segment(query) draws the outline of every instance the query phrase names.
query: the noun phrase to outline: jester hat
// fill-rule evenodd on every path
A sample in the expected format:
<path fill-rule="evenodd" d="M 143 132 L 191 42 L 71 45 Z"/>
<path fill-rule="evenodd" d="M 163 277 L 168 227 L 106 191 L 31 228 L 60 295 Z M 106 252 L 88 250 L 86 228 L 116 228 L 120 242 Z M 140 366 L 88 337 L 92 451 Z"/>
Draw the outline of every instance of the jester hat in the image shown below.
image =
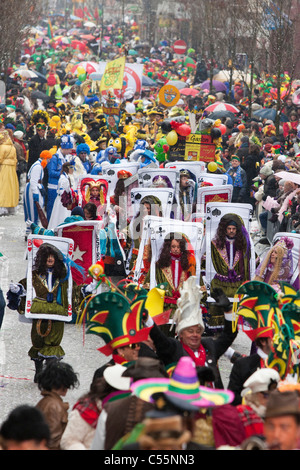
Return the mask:
<path fill-rule="evenodd" d="M 272 350 L 267 359 L 266 365 L 277 370 L 282 380 L 285 379 L 288 374 L 299 376 L 299 363 L 300 339 L 300 291 L 297 291 L 290 285 L 281 281 L 280 285 L 281 289 L 280 304 L 281 304 L 282 320 L 280 327 L 277 331 L 273 338 L 273 343 Z"/>
<path fill-rule="evenodd" d="M 107 356 L 112 354 L 115 349 L 144 341 L 148 338 L 151 328 L 145 328 L 142 321 L 147 318 L 148 313 L 156 320 L 158 324 L 168 321 L 168 315 L 163 311 L 164 297 L 164 290 L 155 288 L 149 292 L 133 283 L 125 287 L 127 292 L 125 296 L 120 289 L 98 294 L 89 301 L 86 311 L 86 317 L 87 333 L 95 334 L 101 337 L 106 344 L 98 350 Z"/>
<path fill-rule="evenodd" d="M 282 314 L 279 305 L 277 292 L 269 285 L 263 282 L 257 281 L 248 281 L 240 286 L 236 293 L 237 297 L 242 296 L 239 300 L 234 325 L 236 329 L 237 323 L 241 322 L 243 326 L 242 329 L 252 341 L 260 337 L 273 337 L 279 326 L 282 322 Z"/>

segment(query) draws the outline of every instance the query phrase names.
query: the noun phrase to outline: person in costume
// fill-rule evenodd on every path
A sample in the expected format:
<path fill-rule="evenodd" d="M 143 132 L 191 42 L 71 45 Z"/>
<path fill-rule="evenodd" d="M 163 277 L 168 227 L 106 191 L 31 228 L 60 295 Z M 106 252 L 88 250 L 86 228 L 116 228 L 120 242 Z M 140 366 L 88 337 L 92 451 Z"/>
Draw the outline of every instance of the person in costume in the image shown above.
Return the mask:
<path fill-rule="evenodd" d="M 75 183 L 77 186 L 80 176 L 90 173 L 92 168 L 88 158 L 89 158 L 90 154 L 90 148 L 87 144 L 83 143 L 77 146 L 76 151 L 76 156 L 74 159 L 74 175 Z"/>
<path fill-rule="evenodd" d="M 135 381 L 131 386 L 132 391 L 140 398 L 155 405 L 155 411 L 147 413 L 145 425 L 130 436 L 131 442 L 136 436 L 136 442 L 126 445 L 126 436 L 122 439 L 125 445 L 122 450 L 138 449 L 145 450 L 181 450 L 186 449 L 215 450 L 215 442 L 205 443 L 199 441 L 197 431 L 197 421 L 206 422 L 206 415 L 213 416 L 213 427 L 216 435 L 218 428 L 218 408 L 222 409 L 226 405 L 230 404 L 233 398 L 232 392 L 224 389 L 213 389 L 206 386 L 200 385 L 199 373 L 192 360 L 189 356 L 184 356 L 179 359 L 170 377 L 165 379 L 158 379 L 152 378 Z M 183 419 L 182 424 L 185 433 L 168 433 L 173 428 L 178 430 L 178 419 L 173 420 L 175 416 Z M 229 439 L 230 428 L 222 423 L 225 439 Z M 185 441 L 186 446 L 182 447 L 182 441 Z M 167 417 L 171 417 L 171 423 L 168 422 Z M 112 450 L 121 450 L 117 446 Z"/>
<path fill-rule="evenodd" d="M 191 177 L 191 173 L 187 170 L 180 170 L 180 179 L 179 198 L 179 202 L 181 210 L 182 220 L 189 220 L 193 209 L 194 195 L 194 189 L 191 183 L 192 178 Z"/>
<path fill-rule="evenodd" d="M 96 160 L 91 171 L 91 174 L 102 174 L 102 166 L 105 162 L 106 163 L 116 164 L 121 162 L 120 157 L 117 151 L 116 147 L 112 146 L 114 145 L 110 145 L 104 150 L 103 150 L 97 155 Z"/>
<path fill-rule="evenodd" d="M 58 182 L 57 195 L 54 203 L 53 208 L 47 229 L 53 229 L 62 223 L 65 219 L 71 215 L 71 210 L 70 210 L 62 204 L 61 197 L 63 193 L 70 193 L 72 184 L 70 177 L 73 171 L 73 167 L 70 162 L 65 162 L 62 166 L 61 174 Z"/>
<path fill-rule="evenodd" d="M 118 179 L 116 183 L 113 196 L 110 197 L 110 204 L 116 214 L 117 218 L 117 228 L 119 228 L 121 220 L 121 226 L 127 225 L 127 221 L 124 220 L 124 216 L 126 216 L 126 211 L 124 211 L 125 207 L 125 193 L 126 195 L 125 186 L 125 180 L 131 177 L 132 173 L 124 169 L 118 172 L 117 175 Z"/>
<path fill-rule="evenodd" d="M 61 438 L 60 444 L 61 450 L 90 450 L 94 437 L 99 417 L 105 404 L 111 399 L 124 398 L 126 390 L 130 390 L 130 379 L 120 377 L 117 372 L 126 370 L 125 366 L 117 365 L 103 365 L 101 377 L 100 371 L 94 374 L 94 376 L 89 391 L 77 400 L 69 414 L 66 428 Z"/>
<path fill-rule="evenodd" d="M 188 248 L 188 242 L 185 237 L 178 233 L 171 233 L 166 236 L 157 262 L 156 263 L 156 284 L 166 284 L 165 306 L 174 313 L 176 306 L 177 300 L 180 294 L 180 289 L 182 288 L 183 284 L 190 276 L 194 276 L 196 272 L 195 258 L 192 252 Z"/>
<path fill-rule="evenodd" d="M 130 271 L 133 271 L 136 261 L 143 231 L 143 223 L 144 217 L 149 215 L 162 216 L 161 207 L 161 203 L 158 198 L 150 194 L 143 197 L 140 202 L 140 209 L 136 215 L 131 221 L 128 226 L 127 241 L 127 245 L 126 250 L 128 254 L 128 258 L 130 261 L 129 265 Z M 150 247 L 150 243 L 148 243 L 145 248 L 144 257 L 144 267 L 147 273 L 150 266 L 151 256 Z"/>
<path fill-rule="evenodd" d="M 66 135 L 61 138 L 60 149 L 54 154 L 48 167 L 48 188 L 47 211 L 47 218 L 49 222 L 52 212 L 54 203 L 57 195 L 58 183 L 61 173 L 63 164 L 67 161 L 67 156 L 70 155 L 74 147 L 73 139 L 70 135 Z"/>
<path fill-rule="evenodd" d="M 19 199 L 19 186 L 17 174 L 17 157 L 16 150 L 11 139 L 10 138 L 8 132 L 5 130 L 0 132 L 0 183 L 1 187 L 0 204 L 0 213 L 7 213 L 13 210 L 18 205 Z"/>
<path fill-rule="evenodd" d="M 264 432 L 263 428 L 267 399 L 271 391 L 276 389 L 280 381 L 280 376 L 276 370 L 268 368 L 256 370 L 244 383 L 242 394 L 243 398 L 243 403 L 236 406 L 241 420 L 245 429 L 246 439 L 248 439 L 252 436 L 258 436 L 262 437 Z"/>
<path fill-rule="evenodd" d="M 245 228 L 242 220 L 235 214 L 230 213 L 223 216 L 219 223 L 215 237 L 211 240 L 211 256 L 214 268 L 216 273 L 211 282 L 211 289 L 221 288 L 227 297 L 233 298 L 239 286 L 244 282 L 250 279 L 250 262 L 251 252 L 249 235 Z M 217 307 L 212 303 L 209 308 L 209 319 L 208 323 L 210 327 L 221 327 L 223 323 L 223 312 L 219 312 Z"/>
<path fill-rule="evenodd" d="M 85 200 L 83 206 L 88 203 L 92 203 L 96 205 L 97 209 L 100 208 L 106 204 L 107 200 L 107 192 L 108 188 L 106 184 L 105 180 L 95 180 L 91 179 L 86 184 L 87 188 L 85 196 Z"/>
<path fill-rule="evenodd" d="M 233 187 L 232 202 L 245 202 L 247 196 L 246 192 L 247 188 L 247 175 L 245 171 L 241 166 L 240 162 L 240 158 L 236 155 L 232 155 L 231 159 L 230 166 L 226 173 L 232 180 Z"/>
<path fill-rule="evenodd" d="M 48 126 L 50 118 L 47 112 L 41 110 L 37 110 L 32 114 L 31 121 L 31 125 L 28 133 L 30 138 L 28 145 L 28 152 L 27 173 L 34 162 L 39 158 L 41 152 L 47 149 L 45 146 L 46 143 Z"/>
<path fill-rule="evenodd" d="M 107 403 L 102 411 L 98 421 L 96 430 L 92 445 L 90 450 L 111 450 L 121 438 L 133 430 L 138 423 L 141 423 L 147 412 L 154 409 L 154 405 L 146 402 L 138 397 L 131 393 L 127 396 Z M 167 372 L 159 360 L 148 357 L 140 357 L 135 361 L 127 366 L 126 370 L 122 373 L 121 379 L 130 378 L 132 382 L 148 378 L 167 378 Z"/>
<path fill-rule="evenodd" d="M 248 356 L 238 359 L 234 364 L 229 379 L 228 388 L 236 394 L 233 404 L 237 405 L 242 402 L 241 394 L 243 389 L 243 385 L 246 381 L 256 370 L 264 368 L 273 368 L 279 373 L 281 381 L 286 380 L 299 381 L 299 372 L 298 357 L 300 344 L 298 324 L 298 302 L 299 294 L 293 287 L 286 283 L 281 283 L 281 292 L 280 297 L 272 285 L 259 281 L 249 281 L 240 286 L 237 292 L 239 299 L 238 307 L 233 324 L 233 330 L 241 329 L 257 347 L 256 351 Z"/>
<path fill-rule="evenodd" d="M 232 307 L 229 301 L 224 294 L 216 293 L 215 299 L 225 312 L 225 326 L 223 331 L 217 338 L 207 337 L 203 337 L 204 326 L 200 302 L 202 298 L 202 293 L 199 285 L 197 285 L 195 276 L 192 276 L 184 282 L 180 292 L 180 296 L 177 301 L 177 307 L 173 320 L 175 327 L 176 338 L 165 335 L 161 329 L 154 321 L 152 317 L 148 315 L 144 326 L 151 327 L 150 336 L 154 344 L 157 356 L 163 363 L 167 367 L 177 363 L 181 357 L 186 356 L 191 357 L 195 365 L 201 367 L 205 366 L 210 368 L 213 373 L 213 383 L 216 388 L 224 388 L 218 365 L 219 358 L 225 354 L 233 361 L 237 354 L 230 348 L 238 333 L 232 329 Z"/>
<path fill-rule="evenodd" d="M 276 290 L 280 293 L 280 281 L 290 283 L 293 275 L 293 266 L 292 249 L 294 245 L 293 241 L 287 237 L 283 237 L 271 247 L 263 259 L 256 270 L 256 274 L 254 280 L 265 282 L 272 286 Z"/>
<path fill-rule="evenodd" d="M 270 450 L 289 451 L 299 450 L 300 423 L 299 398 L 299 391 L 296 387 L 294 390 L 282 390 L 280 386 L 277 389 L 270 393 L 267 402 L 264 426 L 264 436 L 266 448 Z"/>
<path fill-rule="evenodd" d="M 28 181 L 26 185 L 23 197 L 23 201 L 25 222 L 29 220 L 38 225 L 39 223 L 39 212 L 36 203 L 43 209 L 45 204 L 45 191 L 42 183 L 44 176 L 44 170 L 53 156 L 49 151 L 43 151 L 40 155 L 39 159 L 32 165 L 28 173 L 27 178 Z M 26 234 L 30 233 L 28 229 Z"/>
<path fill-rule="evenodd" d="M 34 262 L 32 274 L 32 286 L 35 296 L 32 302 L 31 313 L 43 312 L 43 314 L 56 315 L 61 316 L 61 321 L 48 319 L 32 319 L 31 337 L 32 345 L 28 353 L 29 357 L 34 361 L 36 370 L 35 381 L 37 380 L 37 375 L 42 369 L 44 361 L 55 359 L 60 360 L 66 355 L 61 345 L 64 332 L 64 320 L 68 315 L 68 276 L 69 270 L 63 255 L 54 245 L 47 243 L 43 243 L 38 250 Z M 26 302 L 27 278 L 23 278 L 18 284 L 11 284 L 8 294 L 9 304 L 9 308 L 17 310 L 21 315 L 25 315 Z M 81 288 L 74 284 L 72 292 L 73 302 L 73 311 L 77 310 L 82 298 Z"/>

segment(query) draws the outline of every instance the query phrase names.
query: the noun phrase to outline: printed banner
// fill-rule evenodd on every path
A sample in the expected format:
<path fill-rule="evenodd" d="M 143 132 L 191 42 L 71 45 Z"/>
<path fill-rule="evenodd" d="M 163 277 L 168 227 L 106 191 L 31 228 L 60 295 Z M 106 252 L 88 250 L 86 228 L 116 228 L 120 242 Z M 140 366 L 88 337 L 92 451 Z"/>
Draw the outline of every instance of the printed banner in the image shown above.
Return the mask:
<path fill-rule="evenodd" d="M 208 162 L 215 161 L 215 145 L 213 144 L 211 136 L 198 134 L 191 134 L 186 138 L 185 155 L 185 160 L 192 161 L 199 161 Z"/>
<path fill-rule="evenodd" d="M 123 88 L 123 82 L 125 63 L 125 56 L 120 58 L 119 58 L 107 63 L 102 78 L 100 88 L 100 92 L 112 89 L 115 90 L 119 90 Z"/>
<path fill-rule="evenodd" d="M 122 90 L 114 88 L 114 92 L 117 97 L 120 98 L 127 88 L 131 89 L 136 93 L 141 93 L 142 88 L 143 64 L 135 64 L 125 63 L 124 71 L 123 80 Z M 99 62 L 99 73 L 104 74 L 108 62 Z M 105 95 L 105 89 L 103 93 Z"/>

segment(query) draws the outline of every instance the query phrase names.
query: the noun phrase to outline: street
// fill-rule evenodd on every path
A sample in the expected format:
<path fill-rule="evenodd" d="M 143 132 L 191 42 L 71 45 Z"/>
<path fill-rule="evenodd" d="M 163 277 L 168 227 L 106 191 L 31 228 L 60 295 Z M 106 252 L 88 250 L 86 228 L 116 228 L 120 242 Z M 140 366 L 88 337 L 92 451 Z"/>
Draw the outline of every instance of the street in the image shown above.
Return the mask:
<path fill-rule="evenodd" d="M 17 312 L 7 308 L 0 333 L 0 423 L 4 420 L 8 413 L 15 407 L 22 404 L 36 405 L 40 398 L 40 392 L 37 386 L 33 381 L 34 373 L 34 365 L 27 354 L 31 344 L 30 336 L 31 324 L 20 320 Z M 110 359 L 104 356 L 97 350 L 102 344 L 100 338 L 94 335 L 85 335 L 82 327 L 72 324 L 66 324 L 62 346 L 66 353 L 64 360 L 73 366 L 74 370 L 78 373 L 80 385 L 77 389 L 68 391 L 66 398 L 71 407 L 80 396 L 88 392 L 95 370 Z M 0 222 L 1 252 L 6 259 L 0 263 L 1 286 L 5 299 L 10 281 L 17 282 L 26 276 L 27 262 L 25 258 L 26 243 L 25 238 L 25 226 L 22 203 L 17 208 L 15 214 L 1 217 Z M 250 350 L 250 341 L 244 333 L 240 332 L 233 346 L 239 352 L 248 354 Z M 231 368 L 231 364 L 227 358 L 220 358 L 220 370 L 226 387 Z"/>

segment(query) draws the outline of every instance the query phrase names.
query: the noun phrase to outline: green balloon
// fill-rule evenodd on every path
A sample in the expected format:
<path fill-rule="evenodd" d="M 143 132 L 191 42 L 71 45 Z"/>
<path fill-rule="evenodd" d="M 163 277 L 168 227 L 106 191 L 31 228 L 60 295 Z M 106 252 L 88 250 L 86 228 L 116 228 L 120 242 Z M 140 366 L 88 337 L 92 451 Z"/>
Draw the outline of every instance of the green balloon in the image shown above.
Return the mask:
<path fill-rule="evenodd" d="M 85 81 L 87 77 L 86 73 L 82 74 L 81 73 L 78 77 L 78 79 L 82 82 L 84 82 Z"/>

